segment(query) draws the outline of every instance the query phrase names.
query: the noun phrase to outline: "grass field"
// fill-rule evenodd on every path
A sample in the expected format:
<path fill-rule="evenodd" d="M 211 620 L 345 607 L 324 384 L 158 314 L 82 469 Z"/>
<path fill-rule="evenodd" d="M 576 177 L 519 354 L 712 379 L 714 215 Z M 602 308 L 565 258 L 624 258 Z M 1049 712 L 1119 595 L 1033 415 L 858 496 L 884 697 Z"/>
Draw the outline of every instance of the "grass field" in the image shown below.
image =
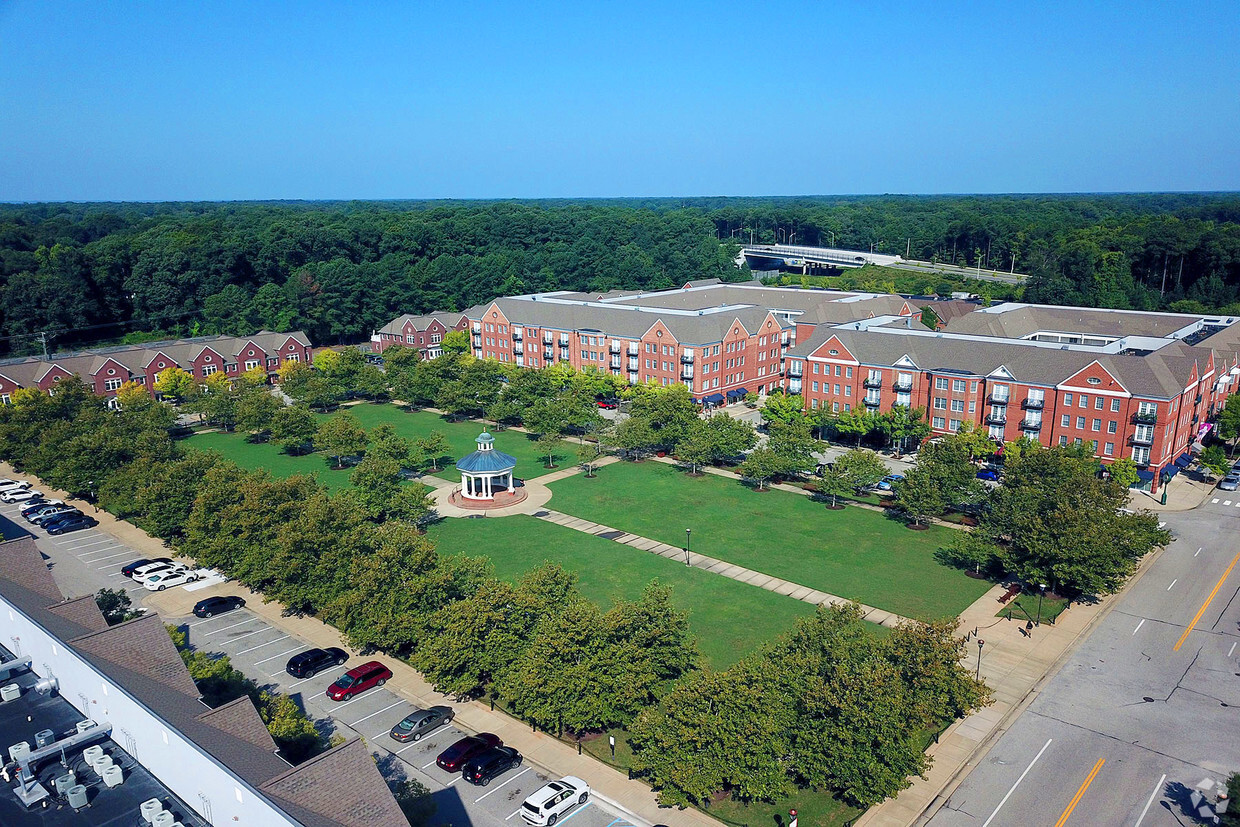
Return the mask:
<path fill-rule="evenodd" d="M 599 470 L 597 480 L 584 480 L 578 475 L 553 483 L 550 508 L 673 545 L 684 545 L 686 528 L 692 529 L 692 550 L 781 578 L 910 617 L 928 620 L 956 615 L 986 591 L 990 585 L 935 562 L 934 552 L 949 541 L 951 529 L 937 528 L 914 532 L 880 513 L 856 507 L 833 511 L 805 496 L 779 491 L 756 492 L 733 480 L 711 475 L 694 478 L 665 463 L 612 463 Z"/>
<path fill-rule="evenodd" d="M 1050 593 L 1042 600 L 1040 608 L 1038 595 L 1021 594 L 995 613 L 995 617 L 1006 617 L 1010 616 L 1015 620 L 1023 622 L 1031 620 L 1049 623 L 1053 623 L 1060 614 L 1068 608 L 1068 599 Z"/>
<path fill-rule="evenodd" d="M 349 470 L 332 470 L 330 458 L 321 453 L 297 456 L 289 455 L 278 445 L 270 443 L 250 443 L 242 433 L 207 432 L 191 436 L 188 443 L 191 447 L 214 451 L 248 469 L 267 468 L 274 476 L 285 477 L 297 473 L 314 475 L 333 492 L 349 484 Z M 484 424 L 471 421 L 452 423 L 435 414 L 423 411 L 408 412 L 391 404 L 368 404 L 345 407 L 368 431 L 384 423 L 391 424 L 401 436 L 412 441 L 438 430 L 444 434 L 450 446 L 449 456 L 441 460 L 436 476 L 456 480 L 460 476 L 453 466 L 453 461 L 477 449 L 475 439 L 485 428 Z M 549 472 L 544 467 L 546 456 L 538 453 L 537 445 L 522 432 L 504 431 L 494 434 L 496 448 L 517 458 L 516 475 L 520 478 L 533 478 Z M 575 462 L 575 446 L 564 442 L 555 453 L 557 463 Z"/>
<path fill-rule="evenodd" d="M 763 643 L 790 629 L 795 619 L 813 613 L 814 606 L 634 548 L 591 536 L 526 515 L 475 520 L 449 519 L 429 529 L 441 553 L 489 556 L 499 578 L 515 582 L 524 572 L 548 560 L 578 574 L 581 593 L 605 608 L 611 606 L 616 598 L 636 598 L 651 579 L 672 587 L 675 606 L 689 613 L 689 622 L 701 649 L 712 666 L 723 669 Z"/>

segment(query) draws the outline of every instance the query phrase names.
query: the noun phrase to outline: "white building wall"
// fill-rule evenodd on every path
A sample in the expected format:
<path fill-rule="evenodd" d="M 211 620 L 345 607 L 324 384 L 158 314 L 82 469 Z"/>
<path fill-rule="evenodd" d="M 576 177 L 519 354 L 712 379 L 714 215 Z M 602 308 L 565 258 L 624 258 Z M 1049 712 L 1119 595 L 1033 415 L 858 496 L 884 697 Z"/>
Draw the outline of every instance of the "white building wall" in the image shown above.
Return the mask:
<path fill-rule="evenodd" d="M 262 797 L 257 791 L 127 693 L 76 652 L 66 647 L 0 594 L 0 643 L 15 654 L 31 657 L 33 670 L 42 677 L 56 676 L 60 695 L 86 717 L 113 725 L 112 739 L 132 754 L 155 777 L 203 818 L 216 825 L 233 824 L 260 827 L 300 824 Z M 33 733 L 8 734 L 13 742 L 33 739 Z"/>

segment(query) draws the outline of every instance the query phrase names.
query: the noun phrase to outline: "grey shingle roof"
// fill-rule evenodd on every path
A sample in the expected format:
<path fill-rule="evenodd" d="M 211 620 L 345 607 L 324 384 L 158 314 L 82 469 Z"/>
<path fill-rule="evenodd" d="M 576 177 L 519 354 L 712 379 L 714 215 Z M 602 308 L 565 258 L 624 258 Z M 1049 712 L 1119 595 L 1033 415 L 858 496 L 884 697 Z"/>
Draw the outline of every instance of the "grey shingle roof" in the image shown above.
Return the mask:
<path fill-rule="evenodd" d="M 63 600 L 63 596 L 32 537 L 28 535 L 0 544 L 0 577 L 8 580 L 42 597 L 44 606 Z"/>
<path fill-rule="evenodd" d="M 408 823 L 389 791 L 370 753 L 360 739 L 355 738 L 262 784 L 262 790 L 280 801 L 282 807 L 290 804 L 294 808 L 314 814 L 325 820 L 321 823 L 349 827 L 407 827 Z"/>
<path fill-rule="evenodd" d="M 249 697 L 244 695 L 238 698 L 202 713 L 197 717 L 202 721 L 222 731 L 242 739 L 265 751 L 275 753 L 277 746 L 258 713 Z"/>
<path fill-rule="evenodd" d="M 1162 338 L 1194 322 L 1201 317 L 1175 314 L 1124 312 L 1110 310 L 1036 305 L 1012 305 L 1010 310 L 998 312 L 1003 306 L 958 317 L 948 323 L 946 330 L 953 333 L 985 335 L 1009 338 L 1021 338 L 1040 331 L 1086 334 L 1115 337 L 1135 335 Z"/>
<path fill-rule="evenodd" d="M 449 330 L 453 329 L 465 313 L 437 312 L 424 315 L 403 314 L 379 329 L 379 333 L 402 334 L 406 323 L 412 322 L 416 330 L 424 330 L 430 325 L 432 321 L 437 320 Z"/>
<path fill-rule="evenodd" d="M 87 595 L 82 597 L 70 599 L 57 604 L 48 605 L 47 610 L 90 631 L 100 631 L 107 628 L 107 623 L 93 595 Z"/>
<path fill-rule="evenodd" d="M 75 638 L 69 642 L 80 651 L 89 653 L 122 667 L 148 676 L 166 687 L 180 692 L 191 698 L 197 699 L 200 693 L 158 615 L 149 614 L 138 618 Z"/>

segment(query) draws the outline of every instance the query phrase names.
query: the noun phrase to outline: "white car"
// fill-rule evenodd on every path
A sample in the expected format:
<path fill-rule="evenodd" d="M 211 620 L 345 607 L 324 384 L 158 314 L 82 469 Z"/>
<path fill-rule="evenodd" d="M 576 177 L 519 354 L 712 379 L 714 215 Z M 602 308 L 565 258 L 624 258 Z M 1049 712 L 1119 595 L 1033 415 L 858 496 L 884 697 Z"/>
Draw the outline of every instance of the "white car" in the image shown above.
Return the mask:
<path fill-rule="evenodd" d="M 0 492 L 0 499 L 7 503 L 20 502 L 37 498 L 44 496 L 41 492 L 31 489 L 19 489 L 10 489 Z"/>
<path fill-rule="evenodd" d="M 151 576 L 159 574 L 167 574 L 176 571 L 188 571 L 187 567 L 179 563 L 151 563 L 134 570 L 132 575 L 132 579 L 138 582 L 142 582 Z"/>
<path fill-rule="evenodd" d="M 590 791 L 588 785 L 581 779 L 574 776 L 567 776 L 559 780 L 548 783 L 527 797 L 520 810 L 523 820 L 529 824 L 541 827 L 550 827 L 556 823 L 562 815 L 576 806 L 586 804 Z"/>
<path fill-rule="evenodd" d="M 181 585 L 199 580 L 200 576 L 196 573 L 183 568 L 168 572 L 163 572 L 149 576 L 143 581 L 143 585 L 147 590 L 158 591 L 164 590 L 169 587 Z"/>
<path fill-rule="evenodd" d="M 0 479 L 0 490 L 18 487 L 30 488 L 30 483 L 23 481 L 4 478 L 5 479 Z"/>
<path fill-rule="evenodd" d="M 11 492 L 28 490 L 32 487 L 29 483 L 9 481 L 11 482 L 6 485 L 0 485 L 0 494 L 10 493 Z"/>

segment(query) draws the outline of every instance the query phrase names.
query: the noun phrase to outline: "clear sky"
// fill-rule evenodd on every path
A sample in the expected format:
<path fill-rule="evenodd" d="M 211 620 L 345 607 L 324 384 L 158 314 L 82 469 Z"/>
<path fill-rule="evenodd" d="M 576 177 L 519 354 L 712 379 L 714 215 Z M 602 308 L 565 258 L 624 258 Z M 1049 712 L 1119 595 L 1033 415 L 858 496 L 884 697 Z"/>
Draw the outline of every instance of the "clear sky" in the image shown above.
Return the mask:
<path fill-rule="evenodd" d="M 0 200 L 96 200 L 511 197 L 1185 190 L 1240 190 L 1240 7 L 1235 0 L 1191 2 L 724 2 L 312 2 L 75 2 L 8 0 L 0 3 Z"/>

